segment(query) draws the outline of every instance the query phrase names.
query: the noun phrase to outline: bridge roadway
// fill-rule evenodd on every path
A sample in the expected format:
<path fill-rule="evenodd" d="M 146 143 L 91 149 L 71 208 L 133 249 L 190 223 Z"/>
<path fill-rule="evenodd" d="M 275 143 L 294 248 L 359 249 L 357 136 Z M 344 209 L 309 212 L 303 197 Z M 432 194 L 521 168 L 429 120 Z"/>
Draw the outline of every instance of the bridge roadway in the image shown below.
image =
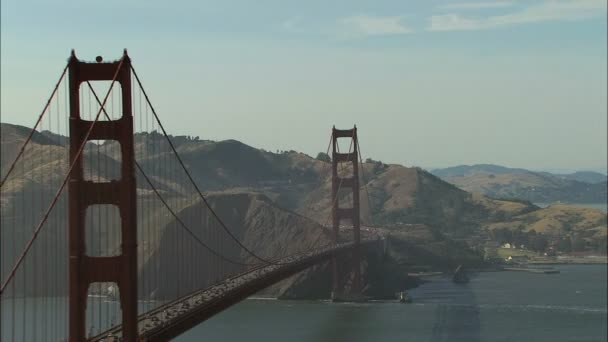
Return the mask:
<path fill-rule="evenodd" d="M 349 242 L 314 250 L 281 259 L 272 264 L 259 267 L 229 278 L 211 287 L 195 292 L 139 316 L 138 324 L 140 339 L 147 341 L 166 341 L 177 336 L 216 314 L 263 289 L 275 283 L 314 265 L 349 252 L 354 246 L 354 242 Z M 122 329 L 120 325 L 90 339 L 90 341 L 122 341 L 121 333 Z M 378 237 L 361 240 L 362 248 L 382 240 Z"/>

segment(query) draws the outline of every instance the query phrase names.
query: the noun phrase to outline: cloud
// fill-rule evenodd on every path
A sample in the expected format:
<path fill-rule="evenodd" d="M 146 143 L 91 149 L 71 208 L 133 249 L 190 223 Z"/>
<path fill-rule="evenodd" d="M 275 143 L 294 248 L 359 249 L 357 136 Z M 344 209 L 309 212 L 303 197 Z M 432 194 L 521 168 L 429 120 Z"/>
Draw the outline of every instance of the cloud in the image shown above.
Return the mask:
<path fill-rule="evenodd" d="M 452 10 L 457 9 L 466 9 L 464 10 L 470 9 L 472 10 L 477 9 L 500 8 L 509 7 L 513 5 L 511 2 L 503 1 L 499 1 L 495 2 L 474 2 L 460 3 L 448 4 L 437 7 L 443 9 L 448 9 Z"/>
<path fill-rule="evenodd" d="M 359 15 L 340 19 L 338 21 L 341 27 L 346 28 L 349 33 L 354 33 L 367 36 L 384 35 L 393 35 L 408 34 L 414 32 L 402 23 L 402 17 L 396 16 L 377 16 Z"/>
<path fill-rule="evenodd" d="M 570 21 L 583 20 L 606 15 L 606 4 L 605 0 L 574 0 L 566 1 L 563 0 L 559 1 L 546 1 L 538 5 L 528 7 L 516 12 L 501 15 L 497 15 L 485 17 L 468 17 L 455 13 L 431 16 L 429 20 L 430 24 L 427 30 L 434 31 L 479 30 L 490 29 L 522 24 L 552 21 Z"/>

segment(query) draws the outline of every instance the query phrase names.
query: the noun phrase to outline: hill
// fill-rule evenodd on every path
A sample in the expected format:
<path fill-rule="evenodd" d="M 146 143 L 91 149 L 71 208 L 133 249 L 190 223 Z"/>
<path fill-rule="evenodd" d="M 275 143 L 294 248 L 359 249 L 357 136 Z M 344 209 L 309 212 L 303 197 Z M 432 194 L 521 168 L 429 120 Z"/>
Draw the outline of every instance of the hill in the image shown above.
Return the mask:
<path fill-rule="evenodd" d="M 519 231 L 542 234 L 554 244 L 559 244 L 565 236 L 577 244 L 584 240 L 584 248 L 603 251 L 606 231 L 605 214 L 593 210 L 570 207 L 541 209 L 526 201 L 495 199 L 476 192 L 468 192 L 422 169 L 373 161 L 363 163 L 360 194 L 363 225 L 380 228 L 390 241 L 388 260 L 368 254 L 365 264 L 370 273 L 369 290 L 381 297 L 391 292 L 383 283 L 401 286 L 409 281 L 406 276 L 409 269 L 425 265 L 433 269 L 447 270 L 459 263 L 478 265 L 483 255 L 478 252 L 484 241 L 503 239 L 494 232 Z M 262 254 L 269 250 L 289 254 L 327 239 L 326 227 L 330 221 L 331 191 L 330 164 L 295 151 L 273 153 L 251 147 L 235 140 L 213 141 L 176 136 L 170 137 L 196 181 L 244 243 Z M 66 138 L 46 132 L 36 132 L 33 136 L 32 145 L 2 189 L 2 219 L 19 221 L 23 225 L 14 231 L 2 230 L 2 241 L 16 241 L 13 248 L 17 248 L 26 241 L 38 217 L 23 215 L 25 208 L 33 207 L 35 212 L 41 212 L 58 187 L 67 168 L 67 154 Z M 137 161 L 159 186 L 159 190 L 169 198 L 179 215 L 188 215 L 191 207 L 197 205 L 195 193 L 184 177 L 167 177 L 183 172 L 171 157 L 168 144 L 158 133 L 139 133 L 135 135 Z M 327 269 L 319 266 L 269 289 L 271 294 L 286 297 L 318 297 L 324 281 L 329 281 Z M 118 178 L 120 153 L 116 143 L 106 142 L 100 145 L 89 144 L 85 151 L 85 162 L 94 166 L 88 178 L 104 180 Z M 171 249 L 173 237 L 164 227 L 172 226 L 168 215 L 162 215 L 160 203 L 150 204 L 154 197 L 141 175 L 137 174 L 139 212 L 146 210 L 158 213 L 162 239 L 154 246 L 148 245 L 140 260 L 152 260 L 158 251 Z M 4 173 L 30 131 L 24 127 L 2 124 L 2 162 L 0 167 Z M 530 183 L 549 177 L 541 174 L 512 173 L 508 170 L 493 168 L 499 176 L 525 175 Z M 59 215 L 49 218 L 55 230 L 65 226 L 65 218 Z M 49 249 L 56 242 L 51 231 L 40 236 Z M 353 199 L 345 193 L 338 198 L 342 206 L 348 206 Z M 41 190 L 43 195 L 32 199 L 24 196 Z M 65 213 L 65 198 L 59 202 L 59 213 Z M 159 296 L 172 290 L 164 287 L 155 291 Z M 96 169 L 94 164 L 103 162 L 107 168 Z M 10 260 L 4 258 L 2 268 L 6 270 Z M 12 255 L 15 251 L 7 250 L 5 255 Z M 353 172 L 345 167 L 341 173 Z"/>
<path fill-rule="evenodd" d="M 602 183 L 607 181 L 608 175 L 597 172 L 591 171 L 578 171 L 573 173 L 567 174 L 549 174 L 561 178 L 566 179 L 592 184 Z"/>
<path fill-rule="evenodd" d="M 567 203 L 604 203 L 608 200 L 606 176 L 595 172 L 578 172 L 570 174 L 554 174 L 546 172 L 535 172 L 523 169 L 517 169 L 494 165 L 481 164 L 469 166 L 465 165 L 442 169 L 432 170 L 434 174 L 468 192 L 478 192 L 493 198 L 510 198 L 542 203 L 562 202 Z"/>
<path fill-rule="evenodd" d="M 525 169 L 515 168 L 511 168 L 498 165 L 490 164 L 476 164 L 474 165 L 462 165 L 438 169 L 430 170 L 433 174 L 441 178 L 458 177 L 462 177 L 475 175 L 480 174 L 517 174 L 531 172 Z"/>
<path fill-rule="evenodd" d="M 510 237 L 499 242 L 512 242 L 522 238 L 527 241 L 516 242 L 516 244 L 523 243 L 528 245 L 531 241 L 526 236 L 542 234 L 548 238 L 547 243 L 564 252 L 592 250 L 606 251 L 607 247 L 607 215 L 598 210 L 561 205 L 554 205 L 543 209 L 512 217 L 502 222 L 490 223 L 484 227 L 496 236 L 496 232 L 501 231 L 516 232 Z"/>

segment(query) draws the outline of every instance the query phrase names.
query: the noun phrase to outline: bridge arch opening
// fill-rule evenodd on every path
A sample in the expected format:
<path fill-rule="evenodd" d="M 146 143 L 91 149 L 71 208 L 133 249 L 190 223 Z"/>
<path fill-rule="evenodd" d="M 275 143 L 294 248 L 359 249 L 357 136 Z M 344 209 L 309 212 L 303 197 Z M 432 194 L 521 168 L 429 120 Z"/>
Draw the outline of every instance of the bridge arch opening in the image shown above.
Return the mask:
<path fill-rule="evenodd" d="M 120 298 L 120 291 L 116 282 L 96 282 L 90 284 L 87 291 L 86 306 L 86 337 L 91 338 L 120 324 L 122 320 L 122 312 L 118 298 Z"/>
<path fill-rule="evenodd" d="M 117 80 L 112 88 L 112 81 L 105 80 L 83 81 L 79 88 L 80 116 L 83 120 L 93 121 L 100 110 L 106 94 L 108 94 L 107 99 L 104 106 L 104 110 L 100 113 L 98 121 L 110 121 L 117 120 L 123 117 L 122 103 L 123 99 L 122 94 L 122 87 L 120 82 Z"/>
<path fill-rule="evenodd" d="M 120 180 L 122 176 L 122 155 L 121 146 L 119 142 L 115 140 L 89 140 L 85 149 L 83 159 L 83 177 L 85 181 L 93 181 L 99 183 Z"/>

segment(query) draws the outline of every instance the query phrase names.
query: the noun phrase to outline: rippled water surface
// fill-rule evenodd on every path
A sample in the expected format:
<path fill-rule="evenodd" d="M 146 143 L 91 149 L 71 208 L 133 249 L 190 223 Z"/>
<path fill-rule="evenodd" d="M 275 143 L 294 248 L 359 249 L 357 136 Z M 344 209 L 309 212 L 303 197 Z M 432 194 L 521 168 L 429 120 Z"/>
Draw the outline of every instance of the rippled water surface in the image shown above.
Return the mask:
<path fill-rule="evenodd" d="M 209 341 L 276 341 L 299 342 L 309 341 L 330 342 L 395 341 L 467 342 L 486 341 L 547 341 L 556 342 L 579 341 L 607 341 L 607 265 L 570 265 L 557 266 L 561 274 L 541 274 L 517 272 L 491 272 L 475 274 L 469 284 L 454 284 L 447 278 L 438 278 L 410 292 L 414 301 L 411 305 L 392 302 L 373 302 L 361 304 L 335 303 L 319 301 L 246 300 L 203 323 L 176 339 L 180 342 Z M 3 321 L 0 340 L 50 341 L 41 329 L 40 318 L 25 316 L 18 312 L 13 313 L 11 305 L 1 305 Z M 119 303 L 112 301 L 100 312 L 90 312 L 88 327 L 94 327 L 98 319 L 113 321 L 118 320 Z M 42 313 L 53 302 L 52 298 L 28 298 L 29 313 L 35 312 Z M 54 317 L 51 323 L 60 325 L 60 332 L 65 332 L 68 327 L 64 317 Z M 16 332 L 12 333 L 6 317 L 16 317 Z"/>
<path fill-rule="evenodd" d="M 357 341 L 474 341 L 607 341 L 607 274 L 605 265 L 576 265 L 572 266 L 557 266 L 561 274 L 540 274 L 513 272 L 478 273 L 467 285 L 454 284 L 447 279 L 438 278 L 431 282 L 411 291 L 415 303 L 403 304 L 391 302 L 377 302 L 361 304 L 263 300 L 248 300 L 237 305 L 181 336 L 177 341 L 318 341 L 322 342 Z"/>

